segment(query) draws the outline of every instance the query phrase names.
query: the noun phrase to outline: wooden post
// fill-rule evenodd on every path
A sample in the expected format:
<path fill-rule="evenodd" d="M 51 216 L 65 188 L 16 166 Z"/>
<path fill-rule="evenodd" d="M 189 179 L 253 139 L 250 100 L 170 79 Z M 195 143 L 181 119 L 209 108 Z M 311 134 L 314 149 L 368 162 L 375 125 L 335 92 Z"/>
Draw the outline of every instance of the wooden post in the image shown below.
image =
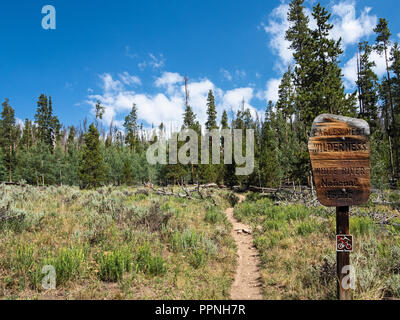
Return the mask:
<path fill-rule="evenodd" d="M 342 272 L 343 267 L 350 265 L 350 252 L 337 252 L 337 277 L 338 281 L 337 286 L 337 294 L 339 300 L 351 300 L 351 288 L 345 289 L 342 286 L 342 280 L 345 275 Z M 343 207 L 336 207 L 336 235 L 346 235 L 350 234 L 349 231 L 349 209 L 348 205 Z"/>

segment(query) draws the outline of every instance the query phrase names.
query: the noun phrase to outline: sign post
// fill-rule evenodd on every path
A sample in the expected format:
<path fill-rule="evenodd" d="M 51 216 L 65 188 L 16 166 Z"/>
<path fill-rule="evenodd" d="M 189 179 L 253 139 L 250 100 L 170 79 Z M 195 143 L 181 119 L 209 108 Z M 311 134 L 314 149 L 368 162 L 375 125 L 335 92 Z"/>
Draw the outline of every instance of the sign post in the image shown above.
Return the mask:
<path fill-rule="evenodd" d="M 349 232 L 349 206 L 366 204 L 370 195 L 370 131 L 368 123 L 364 120 L 328 114 L 322 114 L 314 120 L 308 145 L 312 167 L 314 181 L 318 199 L 323 206 L 336 207 L 336 229 L 338 300 L 351 300 L 350 286 L 344 284 L 343 278 L 345 277 L 344 270 L 350 270 L 350 253 L 353 249 L 353 238 Z"/>

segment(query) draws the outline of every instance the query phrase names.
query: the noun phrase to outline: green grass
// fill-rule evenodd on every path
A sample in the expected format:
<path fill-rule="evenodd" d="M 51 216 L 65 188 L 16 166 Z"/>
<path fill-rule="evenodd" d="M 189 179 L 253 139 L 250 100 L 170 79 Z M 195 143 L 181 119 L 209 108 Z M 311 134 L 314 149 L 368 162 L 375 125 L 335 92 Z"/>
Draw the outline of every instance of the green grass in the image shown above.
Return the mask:
<path fill-rule="evenodd" d="M 56 280 L 58 285 L 62 285 L 71 280 L 73 280 L 84 273 L 83 266 L 85 259 L 84 249 L 79 246 L 73 246 L 71 247 L 63 248 L 59 249 L 56 256 L 51 256 L 45 260 L 44 264 L 54 266 L 56 273 Z"/>
<path fill-rule="evenodd" d="M 128 272 L 132 271 L 132 260 L 133 256 L 129 248 L 125 247 L 121 247 L 123 248 L 118 248 L 110 252 L 104 252 L 100 253 L 97 260 L 99 267 L 98 274 L 100 279 L 104 281 L 111 282 L 115 282 L 121 280 L 124 274 Z"/>
<path fill-rule="evenodd" d="M 253 196 L 242 203 L 237 205 L 234 214 L 240 220 L 251 225 L 254 231 L 254 243 L 259 252 L 262 264 L 261 269 L 264 299 L 336 299 L 335 208 L 313 207 L 309 208 L 301 204 L 276 205 L 270 199 Z M 396 214 L 390 206 L 374 206 L 371 202 L 368 206 L 352 208 L 350 214 L 350 233 L 355 236 L 355 251 L 351 255 L 352 264 L 356 269 L 357 287 L 353 294 L 354 299 L 381 299 L 385 297 L 391 297 L 400 298 L 400 248 L 400 231 L 390 225 L 386 226 L 378 225 L 369 215 L 379 212 L 386 217 L 391 216 L 395 220 Z"/>
<path fill-rule="evenodd" d="M 78 299 L 227 299 L 235 270 L 235 250 L 231 236 L 231 227 L 223 213 L 231 200 L 229 191 L 215 192 L 213 197 L 219 205 L 215 208 L 209 200 L 202 200 L 195 194 L 193 200 L 155 195 L 135 194 L 136 188 L 118 187 L 106 187 L 96 190 L 84 191 L 66 186 L 60 187 L 39 188 L 31 186 L 22 187 L 0 185 L 0 210 L 9 216 L 19 212 L 16 218 L 0 224 L 0 299 L 47 299 L 51 298 Z M 44 266 L 54 267 L 56 275 L 56 291 L 43 289 L 42 281 L 46 275 L 42 271 Z"/>

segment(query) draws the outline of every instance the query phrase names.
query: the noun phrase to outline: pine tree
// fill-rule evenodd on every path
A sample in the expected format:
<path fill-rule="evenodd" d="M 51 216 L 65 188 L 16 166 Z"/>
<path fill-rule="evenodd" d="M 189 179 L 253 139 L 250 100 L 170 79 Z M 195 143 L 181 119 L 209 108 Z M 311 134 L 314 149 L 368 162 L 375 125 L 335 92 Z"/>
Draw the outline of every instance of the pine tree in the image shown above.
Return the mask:
<path fill-rule="evenodd" d="M 3 161 L 5 166 L 8 173 L 8 178 L 11 183 L 13 180 L 13 173 L 15 169 L 16 165 L 16 159 L 15 155 L 16 151 L 16 145 L 17 131 L 15 119 L 15 113 L 14 109 L 10 106 L 8 98 L 2 103 L 2 109 L 0 125 L 0 145 L 3 151 L 4 157 Z"/>
<path fill-rule="evenodd" d="M 304 0 L 294 0 L 289 4 L 288 19 L 290 27 L 286 32 L 286 39 L 291 43 L 289 48 L 293 50 L 293 56 L 296 63 L 293 76 L 294 83 L 296 87 L 296 98 L 295 105 L 299 112 L 300 120 L 305 122 L 305 127 L 312 122 L 314 116 L 311 99 L 312 99 L 312 72 L 316 67 L 316 63 L 313 56 L 314 45 L 313 40 L 309 26 L 309 19 L 304 12 L 305 9 L 303 5 Z"/>
<path fill-rule="evenodd" d="M 50 95 L 49 100 L 49 109 L 50 121 L 48 129 L 48 134 L 50 138 L 51 136 L 51 145 L 54 145 L 54 142 L 58 143 L 60 139 L 61 135 L 61 125 L 59 119 L 54 115 L 53 110 L 52 99 Z"/>
<path fill-rule="evenodd" d="M 185 78 L 185 91 L 186 95 L 185 104 L 185 111 L 183 117 L 183 123 L 182 130 L 186 129 L 190 129 L 195 131 L 198 135 L 198 141 L 201 141 L 201 127 L 200 123 L 196 120 L 196 116 L 189 104 L 189 97 L 188 80 L 189 79 Z M 190 182 L 194 184 L 194 181 L 199 179 L 198 165 L 189 162 L 191 177 Z M 200 157 L 201 153 L 200 146 L 200 142 L 198 145 L 198 156 Z M 177 168 L 174 171 L 181 173 L 183 170 Z M 189 140 L 187 139 L 186 143 Z M 198 161 L 199 164 L 199 158 Z"/>
<path fill-rule="evenodd" d="M 222 114 L 221 121 L 221 129 L 229 129 L 228 116 L 226 109 L 225 111 L 224 109 Z"/>
<path fill-rule="evenodd" d="M 294 110 L 295 90 L 293 83 L 292 84 L 293 79 L 293 75 L 290 65 L 288 71 L 284 73 L 280 84 L 278 93 L 279 97 L 278 101 L 276 106 L 278 110 L 281 110 L 286 120 L 289 120 L 292 125 L 292 123 Z"/>
<path fill-rule="evenodd" d="M 85 189 L 96 188 L 102 185 L 105 179 L 105 168 L 100 148 L 99 133 L 97 129 L 93 123 L 89 127 L 89 131 L 85 135 L 85 144 L 83 148 L 81 153 L 81 157 L 79 165 L 79 172 L 80 186 Z"/>
<path fill-rule="evenodd" d="M 279 164 L 278 159 L 278 140 L 275 132 L 273 126 L 274 119 L 275 115 L 273 111 L 272 112 L 273 106 L 270 100 L 265 115 L 265 120 L 262 126 L 261 139 L 260 164 L 260 168 L 261 179 L 264 185 L 270 187 L 274 187 L 279 186 L 280 176 Z"/>
<path fill-rule="evenodd" d="M 137 109 L 136 104 L 133 104 L 131 111 L 125 118 L 124 126 L 126 134 L 125 138 L 125 142 L 130 148 L 133 152 L 136 152 L 138 145 L 138 135 L 137 114 Z"/>
<path fill-rule="evenodd" d="M 372 47 L 368 45 L 367 41 L 359 44 L 359 51 L 361 52 L 359 66 L 358 79 L 356 83 L 359 89 L 360 111 L 360 117 L 366 120 L 369 124 L 371 129 L 371 133 L 375 132 L 378 128 L 379 124 L 378 105 L 378 91 L 379 87 L 377 75 L 373 72 L 373 67 L 375 67 L 375 62 L 370 60 L 370 56 L 372 51 Z"/>
<path fill-rule="evenodd" d="M 69 133 L 66 145 L 66 150 L 70 155 L 75 149 L 75 141 L 76 131 L 74 126 L 71 126 L 69 130 Z"/>
<path fill-rule="evenodd" d="M 312 31 L 314 50 L 314 61 L 317 65 L 314 71 L 313 96 L 312 103 L 314 107 L 314 116 L 326 112 L 348 116 L 355 116 L 356 107 L 355 106 L 355 93 L 351 95 L 347 98 L 342 81 L 342 75 L 340 67 L 338 66 L 339 60 L 339 56 L 344 52 L 340 47 L 341 38 L 337 41 L 332 40 L 329 35 L 333 25 L 329 23 L 331 15 L 319 4 L 313 8 L 313 16 L 318 27 Z"/>
<path fill-rule="evenodd" d="M 27 119 L 25 119 L 24 126 L 21 139 L 19 143 L 19 147 L 24 149 L 28 149 L 30 148 L 34 145 L 35 139 L 34 141 L 36 133 L 35 132 L 35 128 L 33 125 L 31 120 Z"/>
<path fill-rule="evenodd" d="M 399 150 L 398 134 L 396 114 L 395 114 L 393 98 L 392 87 L 390 73 L 388 54 L 389 47 L 391 43 L 390 39 L 391 33 L 389 29 L 387 20 L 380 17 L 378 25 L 374 28 L 374 32 L 377 34 L 376 41 L 374 48 L 380 55 L 384 54 L 386 65 L 387 77 L 386 81 L 386 85 L 388 96 L 389 103 L 391 114 L 390 124 L 388 128 L 390 131 L 389 135 L 393 138 L 394 150 L 390 153 L 394 153 L 395 165 L 394 175 L 397 177 L 400 173 Z"/>
<path fill-rule="evenodd" d="M 209 157 L 209 164 L 201 164 L 199 167 L 199 172 L 200 178 L 204 183 L 211 182 L 216 182 L 218 175 L 218 165 L 212 163 L 212 138 L 210 137 L 206 143 L 208 143 Z M 206 115 L 207 113 L 207 120 L 205 124 L 206 131 L 210 131 L 214 129 L 218 129 L 217 120 L 217 113 L 215 103 L 215 99 L 211 88 L 208 93 Z"/>
<path fill-rule="evenodd" d="M 53 109 L 51 97 L 48 99 L 46 95 L 42 94 L 39 98 L 37 104 L 37 108 L 35 116 L 35 122 L 37 126 L 37 136 L 39 141 L 41 141 L 53 151 L 54 145 L 54 141 L 57 139 L 56 135 L 58 134 L 60 127 L 59 121 L 57 117 L 53 115 Z"/>
<path fill-rule="evenodd" d="M 210 89 L 208 94 L 207 103 L 207 120 L 205 124 L 205 129 L 210 130 L 218 128 L 217 121 L 217 113 L 215 103 L 215 99 L 213 93 L 214 92 Z"/>
<path fill-rule="evenodd" d="M 122 171 L 123 177 L 123 183 L 126 185 L 132 185 L 133 181 L 133 174 L 130 159 L 128 158 L 126 158 L 124 162 L 123 173 Z"/>
<path fill-rule="evenodd" d="M 4 157 L 5 159 L 2 148 L 0 148 L 0 181 L 4 181 L 8 178 L 7 171 L 7 170 L 4 164 Z"/>
<path fill-rule="evenodd" d="M 183 116 L 184 117 L 183 122 L 183 128 L 187 128 L 186 129 L 195 127 L 196 121 L 196 117 L 190 105 L 187 105 Z"/>

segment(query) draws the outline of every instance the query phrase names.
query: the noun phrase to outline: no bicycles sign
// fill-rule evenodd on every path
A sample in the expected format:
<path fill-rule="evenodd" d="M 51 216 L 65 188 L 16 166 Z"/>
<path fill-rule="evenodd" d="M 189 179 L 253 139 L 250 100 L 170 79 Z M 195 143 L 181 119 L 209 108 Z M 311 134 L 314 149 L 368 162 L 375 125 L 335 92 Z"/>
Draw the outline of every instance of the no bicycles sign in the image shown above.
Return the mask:
<path fill-rule="evenodd" d="M 352 252 L 353 250 L 353 236 L 351 235 L 337 235 L 336 238 L 336 251 L 339 252 Z"/>

